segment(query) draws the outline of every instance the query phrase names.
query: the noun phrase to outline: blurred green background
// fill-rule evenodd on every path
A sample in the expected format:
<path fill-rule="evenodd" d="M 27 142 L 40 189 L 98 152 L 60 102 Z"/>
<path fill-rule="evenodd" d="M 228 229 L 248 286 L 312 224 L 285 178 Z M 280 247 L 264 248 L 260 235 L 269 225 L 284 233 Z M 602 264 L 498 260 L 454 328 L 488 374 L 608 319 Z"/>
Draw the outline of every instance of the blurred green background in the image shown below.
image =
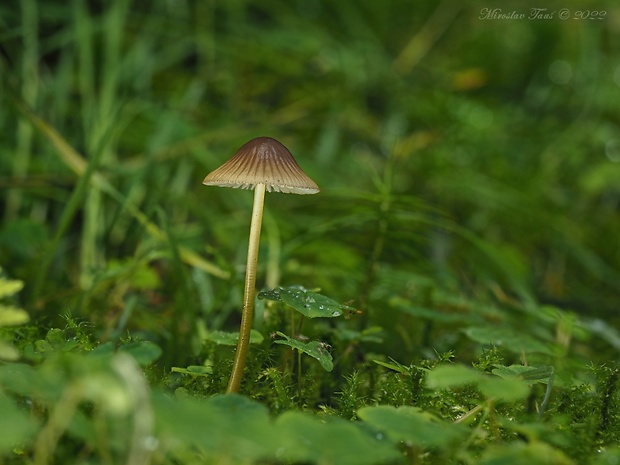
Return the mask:
<path fill-rule="evenodd" d="M 202 186 L 201 180 L 249 139 L 266 134 L 283 142 L 322 190 L 315 196 L 268 194 L 259 263 L 258 288 L 300 284 L 362 309 L 363 315 L 350 324 L 361 327 L 378 324 L 395 335 L 389 338 L 399 350 L 416 351 L 410 335 L 399 333 L 399 302 L 416 302 L 433 307 L 432 289 L 509 306 L 515 301 L 534 309 L 545 303 L 615 324 L 620 300 L 620 8 L 614 1 L 546 2 L 334 0 L 256 1 L 119 0 L 101 1 L 20 0 L 0 4 L 0 265 L 8 276 L 26 281 L 21 303 L 36 320 L 55 325 L 68 312 L 91 323 L 103 341 L 131 331 L 162 343 L 174 359 L 196 351 L 201 329 L 235 329 L 240 303 L 252 196 L 250 192 Z M 502 19 L 487 15 L 495 9 L 525 14 L 525 18 Z M 551 19 L 528 19 L 532 7 L 548 9 Z M 570 13 L 565 21 L 558 16 L 563 7 Z"/>

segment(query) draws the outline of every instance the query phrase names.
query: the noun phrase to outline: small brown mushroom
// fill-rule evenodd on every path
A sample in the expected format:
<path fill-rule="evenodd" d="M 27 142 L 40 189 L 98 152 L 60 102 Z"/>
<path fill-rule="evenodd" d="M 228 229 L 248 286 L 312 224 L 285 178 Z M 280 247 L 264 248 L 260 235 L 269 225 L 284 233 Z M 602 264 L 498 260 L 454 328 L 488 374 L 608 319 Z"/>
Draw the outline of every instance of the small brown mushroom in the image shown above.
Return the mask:
<path fill-rule="evenodd" d="M 254 201 L 251 222 L 244 290 L 244 295 L 240 333 L 232 372 L 226 392 L 238 392 L 242 377 L 249 345 L 254 306 L 256 273 L 265 191 L 302 194 L 312 194 L 320 192 L 318 186 L 301 169 L 287 148 L 275 139 L 267 137 L 259 137 L 249 141 L 240 148 L 231 159 L 205 177 L 203 184 L 207 185 L 247 189 L 254 189 Z"/>

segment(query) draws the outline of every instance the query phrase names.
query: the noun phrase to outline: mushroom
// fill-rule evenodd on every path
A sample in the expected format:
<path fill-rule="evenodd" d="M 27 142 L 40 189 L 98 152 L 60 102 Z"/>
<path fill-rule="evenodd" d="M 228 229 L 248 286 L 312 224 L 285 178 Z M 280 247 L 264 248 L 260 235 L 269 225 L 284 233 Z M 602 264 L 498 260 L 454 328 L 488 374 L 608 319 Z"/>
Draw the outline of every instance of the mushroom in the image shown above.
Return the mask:
<path fill-rule="evenodd" d="M 203 184 L 210 186 L 217 186 L 247 189 L 254 189 L 254 200 L 251 221 L 244 291 L 242 315 L 239 338 L 231 375 L 227 389 L 227 393 L 239 391 L 249 345 L 254 306 L 256 274 L 265 191 L 301 194 L 314 194 L 319 192 L 318 186 L 301 169 L 287 148 L 277 140 L 267 137 L 258 137 L 242 145 L 232 158 L 205 177 Z"/>

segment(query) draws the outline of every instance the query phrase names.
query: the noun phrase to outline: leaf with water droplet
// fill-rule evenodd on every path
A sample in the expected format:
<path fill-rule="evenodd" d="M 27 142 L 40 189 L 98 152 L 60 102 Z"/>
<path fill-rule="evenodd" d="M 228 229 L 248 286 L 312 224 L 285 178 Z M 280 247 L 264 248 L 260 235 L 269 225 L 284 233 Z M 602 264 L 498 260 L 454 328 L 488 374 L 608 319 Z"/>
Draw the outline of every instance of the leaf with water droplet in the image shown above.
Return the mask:
<path fill-rule="evenodd" d="M 283 288 L 275 288 L 277 289 L 267 291 L 263 291 L 259 292 L 258 297 L 260 299 L 265 299 L 273 301 L 281 301 L 279 290 Z"/>
<path fill-rule="evenodd" d="M 302 352 L 316 359 L 326 371 L 331 371 L 333 368 L 333 360 L 326 344 L 318 341 L 313 341 L 306 343 L 300 341 L 289 337 L 283 333 L 277 332 L 276 334 L 285 339 L 276 340 L 275 343 L 289 346 Z"/>
<path fill-rule="evenodd" d="M 352 307 L 341 304 L 333 299 L 301 287 L 296 286 L 287 288 L 279 288 L 269 291 L 263 291 L 258 294 L 258 299 L 266 299 L 276 301 L 282 301 L 286 304 L 305 316 L 309 318 L 326 317 L 331 318 L 340 316 L 347 312 L 358 312 Z"/>

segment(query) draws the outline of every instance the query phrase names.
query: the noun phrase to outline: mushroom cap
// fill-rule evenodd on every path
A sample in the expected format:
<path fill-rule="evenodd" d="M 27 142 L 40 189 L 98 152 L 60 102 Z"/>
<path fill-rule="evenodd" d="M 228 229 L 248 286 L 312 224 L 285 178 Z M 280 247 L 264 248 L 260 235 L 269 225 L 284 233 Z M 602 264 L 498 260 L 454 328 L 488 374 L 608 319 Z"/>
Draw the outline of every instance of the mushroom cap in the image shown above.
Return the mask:
<path fill-rule="evenodd" d="M 265 184 L 267 191 L 302 194 L 314 194 L 320 191 L 315 182 L 307 176 L 299 166 L 288 149 L 277 140 L 267 137 L 259 137 L 249 141 L 239 148 L 233 157 L 218 168 L 207 175 L 202 183 L 206 185 L 247 189 L 254 189 L 257 184 Z"/>

